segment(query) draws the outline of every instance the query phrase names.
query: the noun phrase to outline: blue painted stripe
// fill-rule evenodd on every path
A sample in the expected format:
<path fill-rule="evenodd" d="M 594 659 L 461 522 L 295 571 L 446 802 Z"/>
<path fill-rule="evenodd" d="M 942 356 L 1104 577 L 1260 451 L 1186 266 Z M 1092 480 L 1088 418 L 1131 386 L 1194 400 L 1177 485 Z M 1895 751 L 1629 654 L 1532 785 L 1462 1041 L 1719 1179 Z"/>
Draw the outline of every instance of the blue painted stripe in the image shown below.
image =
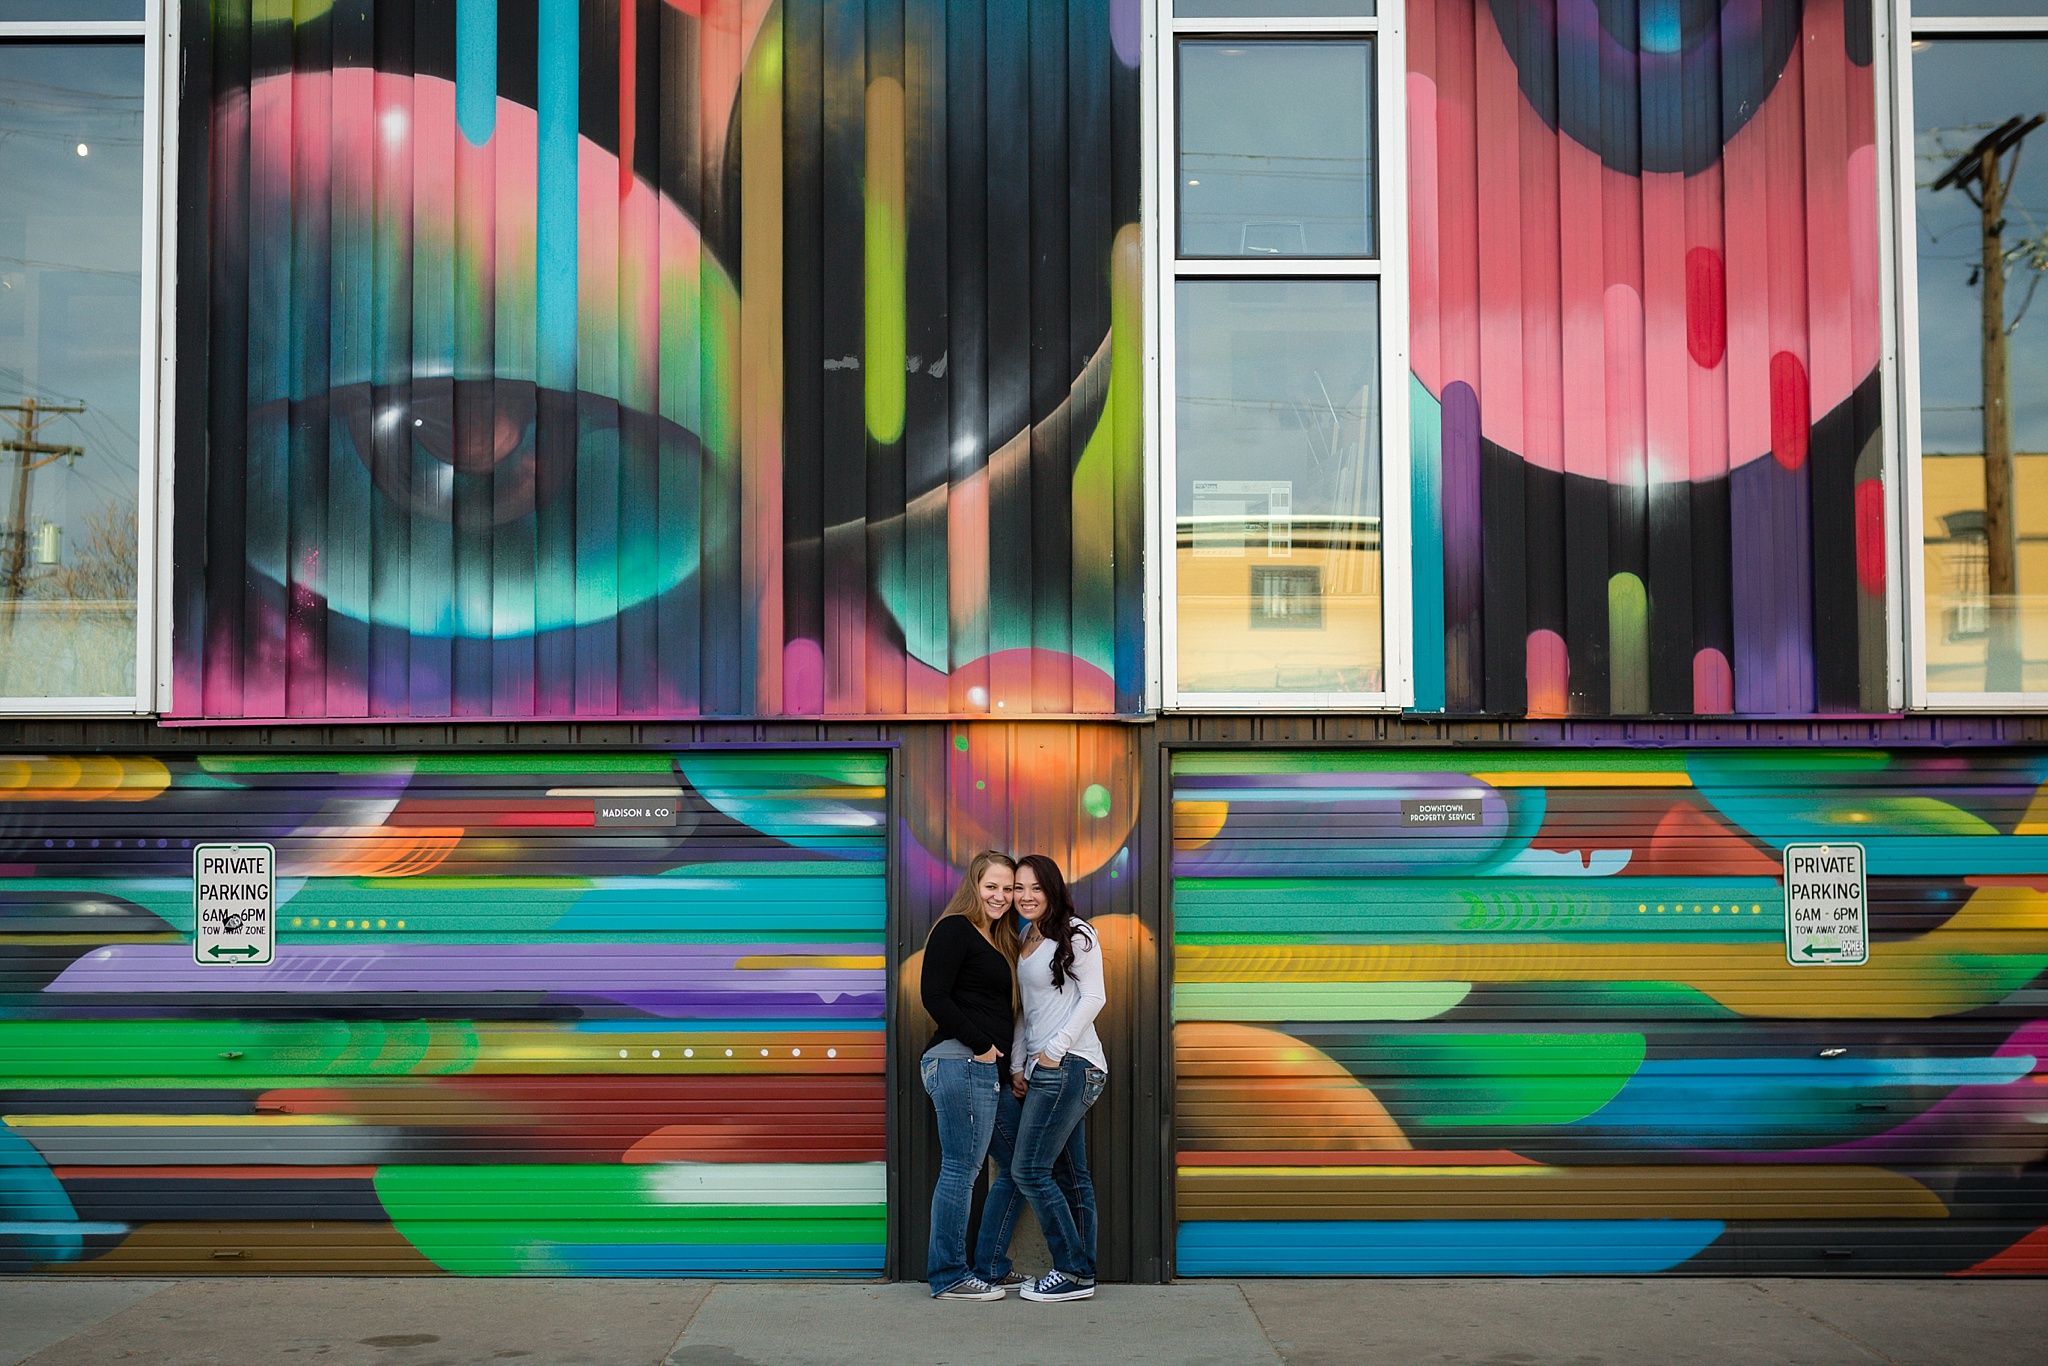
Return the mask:
<path fill-rule="evenodd" d="M 1444 571 L 1442 507 L 1441 410 L 1437 399 L 1411 374 L 1410 431 L 1411 563 L 1415 712 L 1442 712 L 1445 707 Z"/>
<path fill-rule="evenodd" d="M 645 1019 L 577 1021 L 572 1027 L 573 1032 L 609 1034 L 688 1033 L 797 1032 L 811 1033 L 882 1032 L 886 1026 L 883 1020 L 856 1020 L 821 1022 L 816 1020 L 735 1018 L 720 1020 L 667 1020 Z"/>
<path fill-rule="evenodd" d="M 456 101 L 458 124 L 466 140 L 479 147 L 490 140 L 495 128 L 498 0 L 457 0 Z"/>
<path fill-rule="evenodd" d="M 536 373 L 540 386 L 573 393 L 576 385 L 578 302 L 578 214 L 579 0 L 540 0 L 538 29 L 537 278 L 536 297 L 540 342 Z"/>
<path fill-rule="evenodd" d="M 1339 1221 L 1210 1221 L 1181 1223 L 1177 1241 L 1177 1272 L 1183 1276 L 1295 1275 L 1465 1275 L 1646 1274 L 1670 1270 L 1701 1252 L 1725 1231 L 1721 1220 L 1638 1220 Z"/>

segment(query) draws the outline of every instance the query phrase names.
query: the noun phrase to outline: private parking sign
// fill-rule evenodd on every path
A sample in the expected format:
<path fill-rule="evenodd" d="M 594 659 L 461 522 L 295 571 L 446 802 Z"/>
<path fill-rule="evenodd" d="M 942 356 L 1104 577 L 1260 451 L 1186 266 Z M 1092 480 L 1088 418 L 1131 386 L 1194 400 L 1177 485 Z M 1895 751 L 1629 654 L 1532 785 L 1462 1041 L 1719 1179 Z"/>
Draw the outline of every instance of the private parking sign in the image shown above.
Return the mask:
<path fill-rule="evenodd" d="M 1784 850 L 1786 959 L 1796 965 L 1858 965 L 1869 959 L 1864 847 L 1858 843 L 1790 844 Z"/>
<path fill-rule="evenodd" d="M 274 879 L 275 848 L 268 843 L 202 844 L 193 848 L 194 960 L 203 965 L 266 965 L 273 961 L 275 932 Z"/>

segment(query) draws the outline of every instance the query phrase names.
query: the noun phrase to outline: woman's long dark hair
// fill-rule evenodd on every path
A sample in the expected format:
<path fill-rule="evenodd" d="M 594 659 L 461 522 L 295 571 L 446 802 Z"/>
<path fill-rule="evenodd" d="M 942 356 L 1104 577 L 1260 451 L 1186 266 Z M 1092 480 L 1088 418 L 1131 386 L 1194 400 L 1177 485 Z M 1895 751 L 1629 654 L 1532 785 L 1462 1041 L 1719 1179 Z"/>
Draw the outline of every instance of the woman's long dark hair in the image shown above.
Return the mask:
<path fill-rule="evenodd" d="M 1063 990 L 1076 955 L 1072 941 L 1079 928 L 1079 919 L 1066 881 L 1057 863 L 1048 856 L 1033 853 L 1017 859 L 1017 867 L 1029 867 L 1035 874 L 1046 901 L 1045 910 L 1035 925 L 1038 934 L 1053 943 L 1052 978 L 1055 988 Z"/>

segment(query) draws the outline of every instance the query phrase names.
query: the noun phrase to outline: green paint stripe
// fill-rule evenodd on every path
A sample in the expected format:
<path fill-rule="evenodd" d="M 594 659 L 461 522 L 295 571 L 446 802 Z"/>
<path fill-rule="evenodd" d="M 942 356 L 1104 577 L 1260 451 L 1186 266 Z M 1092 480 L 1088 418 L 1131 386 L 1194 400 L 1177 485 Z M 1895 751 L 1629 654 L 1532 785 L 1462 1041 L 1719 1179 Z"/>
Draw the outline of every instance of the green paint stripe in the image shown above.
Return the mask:
<path fill-rule="evenodd" d="M 1177 1021 L 1314 1021 L 1421 1020 L 1438 1016 L 1458 1005 L 1471 991 L 1470 983 L 1295 983 L 1261 982 L 1180 984 L 1173 988 L 1173 1018 Z"/>

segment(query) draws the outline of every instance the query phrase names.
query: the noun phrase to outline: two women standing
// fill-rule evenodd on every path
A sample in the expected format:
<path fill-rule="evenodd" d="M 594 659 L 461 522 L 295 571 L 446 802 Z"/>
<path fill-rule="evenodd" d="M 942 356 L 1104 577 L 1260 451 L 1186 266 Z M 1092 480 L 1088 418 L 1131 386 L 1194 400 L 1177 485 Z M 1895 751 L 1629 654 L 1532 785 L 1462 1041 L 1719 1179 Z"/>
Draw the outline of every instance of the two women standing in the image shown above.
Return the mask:
<path fill-rule="evenodd" d="M 1106 1057 L 1092 1023 L 1106 1002 L 1100 942 L 1075 911 L 1064 877 L 1052 859 L 1034 854 L 1017 861 L 993 852 L 977 855 L 926 943 L 920 997 L 938 1026 L 920 1068 L 937 1115 L 943 1160 L 932 1201 L 927 1277 L 936 1298 L 996 1301 L 1015 1283 L 1025 1299 L 1046 1302 L 1090 1298 L 1095 1283 L 1096 1215 L 1082 1120 L 1106 1082 Z M 1036 1281 L 1011 1271 L 1007 1247 L 1026 1200 L 1039 1218 L 1055 1267 Z M 992 1150 L 1000 1167 L 983 1206 L 980 1237 L 970 1266 L 965 1234 L 975 1175 Z"/>

